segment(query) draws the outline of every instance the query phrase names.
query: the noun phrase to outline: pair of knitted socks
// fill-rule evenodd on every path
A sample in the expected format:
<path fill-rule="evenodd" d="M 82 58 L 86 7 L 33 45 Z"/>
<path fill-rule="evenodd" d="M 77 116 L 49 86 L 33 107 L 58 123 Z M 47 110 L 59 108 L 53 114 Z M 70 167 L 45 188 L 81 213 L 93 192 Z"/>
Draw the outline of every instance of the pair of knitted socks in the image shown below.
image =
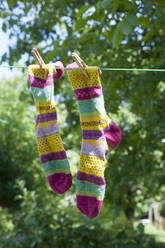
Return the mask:
<path fill-rule="evenodd" d="M 105 185 L 104 172 L 107 161 L 105 155 L 118 145 L 121 139 L 121 130 L 107 115 L 104 106 L 104 102 L 101 83 L 99 77 L 98 67 L 89 67 L 87 70 L 89 76 L 88 80 L 79 68 L 77 64 L 74 63 L 67 66 L 67 71 L 68 77 L 77 100 L 80 116 L 80 120 L 82 131 L 82 143 L 80 157 L 80 163 L 77 174 L 76 181 L 76 192 L 77 206 L 81 212 L 90 218 L 94 218 L 99 214 L 104 196 L 105 192 Z M 32 65 L 28 67 L 30 84 L 35 103 L 39 111 L 36 122 L 36 135 L 41 163 L 46 174 L 49 184 L 55 193 L 62 194 L 68 190 L 72 184 L 72 176 L 70 172 L 70 168 L 66 153 L 62 144 L 61 136 L 60 136 L 54 97 L 54 80 L 59 78 L 64 74 L 64 69 L 57 69 L 64 66 L 60 61 L 59 61 L 53 64 L 46 65 L 44 72 L 36 65 Z"/>

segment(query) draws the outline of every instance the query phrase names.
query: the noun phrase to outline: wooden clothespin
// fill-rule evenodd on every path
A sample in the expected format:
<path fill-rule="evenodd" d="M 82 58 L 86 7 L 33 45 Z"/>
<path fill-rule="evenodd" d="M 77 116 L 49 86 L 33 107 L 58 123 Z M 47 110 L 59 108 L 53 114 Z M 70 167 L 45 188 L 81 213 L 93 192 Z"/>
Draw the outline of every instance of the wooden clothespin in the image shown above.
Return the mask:
<path fill-rule="evenodd" d="M 83 60 L 79 57 L 77 53 L 73 52 L 72 55 L 72 56 L 75 61 L 79 66 L 80 68 L 83 72 L 85 76 L 85 77 L 89 78 L 89 76 L 86 70 L 87 66 Z"/>
<path fill-rule="evenodd" d="M 39 65 L 42 70 L 43 74 L 44 73 L 44 69 L 45 65 L 44 61 L 36 48 L 35 47 L 32 51 L 32 53 L 36 61 Z"/>

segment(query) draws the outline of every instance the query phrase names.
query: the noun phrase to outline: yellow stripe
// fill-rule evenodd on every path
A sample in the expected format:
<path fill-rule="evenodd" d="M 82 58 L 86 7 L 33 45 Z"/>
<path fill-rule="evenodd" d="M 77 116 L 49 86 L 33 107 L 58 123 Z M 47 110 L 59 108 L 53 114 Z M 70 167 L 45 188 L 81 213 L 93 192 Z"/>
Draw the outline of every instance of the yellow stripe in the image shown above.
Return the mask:
<path fill-rule="evenodd" d="M 70 74 L 77 72 L 81 73 L 82 74 L 83 74 L 81 69 L 77 68 L 79 69 L 73 69 L 75 70 L 71 69 L 67 69 L 67 73 Z M 86 69 L 88 73 L 94 71 L 98 71 L 98 67 L 96 66 L 91 66 Z"/>
<path fill-rule="evenodd" d="M 56 111 L 55 103 L 53 102 L 39 102 L 41 103 L 36 103 L 38 110 L 40 113 L 40 114 L 51 113 Z"/>
<path fill-rule="evenodd" d="M 40 114 L 53 113 L 55 112 L 55 109 L 53 107 L 52 109 L 47 109 L 49 110 L 45 109 L 47 110 L 40 109 L 42 110 L 39 109 Z"/>
<path fill-rule="evenodd" d="M 99 130 L 103 129 L 108 126 L 111 122 L 111 120 L 107 122 L 106 123 L 94 126 L 82 126 L 82 129 L 85 130 Z"/>
<path fill-rule="evenodd" d="M 50 136 L 44 137 L 37 139 L 38 144 L 38 148 L 40 155 L 44 155 L 49 153 L 56 152 L 64 150 L 62 143 L 62 141 L 59 133 L 55 134 Z"/>
<path fill-rule="evenodd" d="M 81 123 L 82 122 L 85 122 L 96 121 L 104 119 L 106 116 L 104 115 L 100 115 L 98 116 L 88 117 L 82 118 L 84 117 L 80 118 Z"/>
<path fill-rule="evenodd" d="M 103 140 L 94 140 L 84 139 L 83 142 L 84 145 L 89 145 L 93 146 L 94 145 L 96 147 L 103 147 L 103 146 L 107 148 L 107 143 Z"/>
<path fill-rule="evenodd" d="M 80 164 L 79 169 L 80 171 L 88 174 L 93 175 L 100 177 L 104 177 L 104 172 L 106 165 L 107 161 L 108 160 L 104 159 L 98 157 L 85 155 L 84 154 L 80 154 Z"/>
<path fill-rule="evenodd" d="M 54 107 L 55 103 L 56 102 L 36 102 L 37 107 L 39 107 L 52 106 L 52 104 L 54 108 L 55 106 Z"/>

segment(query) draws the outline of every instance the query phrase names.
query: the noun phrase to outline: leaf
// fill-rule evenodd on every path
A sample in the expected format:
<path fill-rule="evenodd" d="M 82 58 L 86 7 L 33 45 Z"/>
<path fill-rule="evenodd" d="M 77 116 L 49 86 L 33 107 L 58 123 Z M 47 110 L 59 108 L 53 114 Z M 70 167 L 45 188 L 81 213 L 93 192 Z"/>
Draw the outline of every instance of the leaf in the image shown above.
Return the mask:
<path fill-rule="evenodd" d="M 102 5 L 103 8 L 108 9 L 112 6 L 109 5 L 112 5 L 112 0 L 103 0 Z"/>
<path fill-rule="evenodd" d="M 117 9 L 120 3 L 118 0 L 116 1 L 114 1 L 113 4 L 113 11 L 115 12 Z"/>
<path fill-rule="evenodd" d="M 144 231 L 144 226 L 141 222 L 137 227 L 138 231 L 141 233 L 145 232 Z"/>
<path fill-rule="evenodd" d="M 136 16 L 137 15 L 129 14 L 129 12 L 126 16 L 126 19 L 129 24 L 133 26 L 137 26 L 138 24 L 138 20 Z"/>
<path fill-rule="evenodd" d="M 131 29 L 131 28 L 127 22 L 125 21 L 123 21 L 118 24 L 118 28 L 123 34 L 128 35 L 130 33 Z"/>
<path fill-rule="evenodd" d="M 143 16 L 139 18 L 139 25 L 140 23 L 142 27 L 145 28 L 149 27 L 150 25 L 150 23 L 149 18 L 145 17 L 144 18 Z"/>
<path fill-rule="evenodd" d="M 80 17 L 90 8 L 92 7 L 90 5 L 86 5 L 82 7 L 81 7 L 76 15 L 76 17 Z"/>
<path fill-rule="evenodd" d="M 7 29 L 7 26 L 5 22 L 2 24 L 2 29 L 5 33 Z"/>
<path fill-rule="evenodd" d="M 153 0 L 147 0 L 145 4 L 144 3 L 143 13 L 146 14 L 151 11 L 152 8 L 154 4 Z"/>
<path fill-rule="evenodd" d="M 87 19 L 79 19 L 76 24 L 75 29 L 76 31 L 79 30 L 84 27 L 87 21 L 85 20 Z"/>
<path fill-rule="evenodd" d="M 116 31 L 115 31 L 112 44 L 113 48 L 118 48 L 120 44 L 123 39 L 123 33 L 121 33 L 117 28 Z"/>
<path fill-rule="evenodd" d="M 156 0 L 156 2 L 159 6 L 164 7 L 165 5 L 165 1 L 163 0 Z"/>
<path fill-rule="evenodd" d="M 11 8 L 13 7 L 13 1 L 11 0 L 7 0 L 8 7 Z"/>

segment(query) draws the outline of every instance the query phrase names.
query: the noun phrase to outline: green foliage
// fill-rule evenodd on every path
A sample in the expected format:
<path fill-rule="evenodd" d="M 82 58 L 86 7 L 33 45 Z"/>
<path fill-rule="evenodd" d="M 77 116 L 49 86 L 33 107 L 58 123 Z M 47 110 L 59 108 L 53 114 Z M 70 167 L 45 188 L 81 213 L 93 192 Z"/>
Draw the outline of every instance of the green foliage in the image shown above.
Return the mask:
<path fill-rule="evenodd" d="M 65 65 L 72 62 L 70 55 L 74 50 L 78 50 L 88 65 L 97 65 L 105 67 L 164 68 L 165 20 L 164 0 L 140 1 L 95 0 L 79 1 L 68 0 L 64 1 L 51 0 L 39 1 L 34 0 L 18 1 L 0 0 L 0 17 L 3 22 L 2 29 L 9 34 L 10 39 L 14 38 L 15 43 L 10 45 L 8 54 L 4 54 L 1 61 L 6 61 L 10 64 L 17 63 L 23 54 L 28 55 L 26 63 L 29 64 L 33 62 L 31 51 L 33 47 L 37 47 L 43 56 L 46 63 L 61 59 Z M 15 205 L 17 213 L 8 213 L 1 209 L 1 213 L 4 217 L 3 221 L 6 228 L 3 232 L 3 247 L 49 247 L 54 246 L 77 247 L 86 246 L 87 242 L 89 247 L 100 247 L 103 242 L 106 247 L 132 247 L 155 247 L 153 242 L 148 240 L 142 233 L 142 225 L 137 231 L 132 230 L 130 223 L 121 229 L 115 227 L 114 220 L 108 228 L 104 226 L 105 220 L 97 219 L 89 222 L 74 210 L 73 203 L 66 209 L 63 205 L 66 198 L 60 198 L 52 193 L 49 189 L 44 175 L 41 171 L 34 134 L 34 125 L 36 112 L 32 102 L 31 94 L 26 88 L 27 86 L 24 79 L 11 82 L 2 81 L 0 85 L 0 118 L 8 121 L 9 125 L 0 122 L 1 141 L 0 146 L 0 172 L 1 176 L 0 185 L 0 205 L 12 209 Z M 145 201 L 149 199 L 161 202 L 164 196 L 165 168 L 164 124 L 165 116 L 164 108 L 165 88 L 164 73 L 150 72 L 135 72 L 107 71 L 102 74 L 101 79 L 103 86 L 106 110 L 113 119 L 122 128 L 123 136 L 120 146 L 108 156 L 108 163 L 105 175 L 107 184 L 106 193 L 102 212 L 110 206 L 117 213 L 123 212 L 129 219 L 146 214 L 148 206 Z M 63 78 L 55 81 L 55 94 L 58 101 L 57 109 L 60 123 L 60 129 L 65 147 L 68 152 L 73 174 L 75 175 L 78 162 L 81 143 L 81 133 L 76 101 L 65 73 Z M 15 196 L 21 192 L 19 188 L 28 190 L 23 193 L 21 199 L 14 201 Z M 68 196 L 74 203 L 74 179 L 73 186 Z M 24 180 L 25 185 L 15 188 L 18 179 Z M 8 219 L 11 224 L 7 227 Z M 111 216 L 111 220 L 115 217 Z"/>
<path fill-rule="evenodd" d="M 22 193 L 16 197 L 22 200 L 20 210 L 13 214 L 13 218 L 3 210 L 2 228 L 0 235 L 0 246 L 8 248 L 37 248 L 41 247 L 45 248 L 52 247 L 82 248 L 86 246 L 90 248 L 94 247 L 117 248 L 130 248 L 128 247 L 137 248 L 143 248 L 156 247 L 154 240 L 144 235 L 144 227 L 139 225 L 135 230 L 128 220 L 123 216 L 118 216 L 114 222 L 109 214 L 107 214 L 106 218 L 102 216 L 98 219 L 94 220 L 89 220 L 83 217 L 75 210 L 75 206 L 73 204 L 73 199 L 65 201 L 69 195 L 65 195 L 62 203 L 61 197 L 55 195 L 50 191 L 42 189 L 42 193 L 38 190 L 32 191 L 28 191 L 23 181 L 18 181 L 18 186 Z"/>
<path fill-rule="evenodd" d="M 11 208 L 18 204 L 13 200 L 18 193 L 18 190 L 15 185 L 18 178 L 26 181 L 26 186 L 30 189 L 34 189 L 42 184 L 43 187 L 46 187 L 47 183 L 40 164 L 36 141 L 35 138 L 35 120 L 37 112 L 32 99 L 31 93 L 25 80 L 27 80 L 27 75 L 21 79 L 19 77 L 14 81 L 10 81 L 2 80 L 0 87 L 0 118 L 6 121 L 8 124 L 1 122 L 0 125 L 1 140 L 0 145 L 0 158 L 1 163 L 0 170 L 1 177 L 0 184 L 0 205 Z M 73 134 L 76 142 L 76 129 L 71 134 L 66 137 L 66 141 L 68 149 L 68 155 L 72 169 L 73 174 L 77 173 L 75 170 L 78 160 L 78 155 L 69 145 L 73 139 Z M 65 105 L 62 103 L 57 106 L 58 111 L 64 113 L 58 116 L 62 135 L 64 135 L 63 127 L 62 123 L 65 123 L 66 115 Z"/>
<path fill-rule="evenodd" d="M 18 178 L 26 179 L 27 184 L 30 188 L 34 188 L 35 177 L 35 173 L 39 173 L 39 167 L 36 163 L 37 151 L 35 139 L 34 134 L 34 110 L 32 106 L 30 106 L 31 102 L 31 96 L 29 91 L 27 91 L 27 86 L 22 77 L 22 82 L 19 78 L 15 81 L 10 81 L 2 80 L 0 86 L 0 107 L 1 119 L 2 119 L 8 122 L 8 124 L 2 123 L 0 125 L 1 140 L 0 145 L 0 158 L 1 163 L 0 170 L 1 177 L 0 184 L 0 203 L 2 206 L 13 207 L 14 205 L 14 197 L 18 192 L 14 187 L 15 183 Z"/>

